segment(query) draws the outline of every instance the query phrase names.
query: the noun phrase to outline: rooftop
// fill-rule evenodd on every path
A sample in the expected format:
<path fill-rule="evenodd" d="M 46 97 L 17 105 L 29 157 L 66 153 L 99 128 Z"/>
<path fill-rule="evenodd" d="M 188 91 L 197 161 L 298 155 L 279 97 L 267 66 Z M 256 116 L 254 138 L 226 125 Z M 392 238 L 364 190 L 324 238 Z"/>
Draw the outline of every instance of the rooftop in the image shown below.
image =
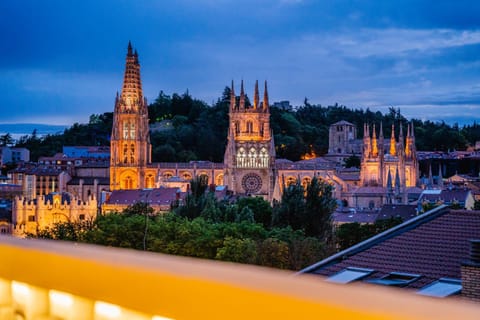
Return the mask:
<path fill-rule="evenodd" d="M 328 277 L 348 268 L 362 268 L 374 271 L 363 279 L 368 280 L 379 279 L 393 272 L 418 275 L 420 276 L 405 287 L 419 289 L 442 278 L 461 279 L 460 269 L 461 263 L 469 259 L 470 239 L 480 239 L 480 211 L 450 210 L 447 206 L 442 206 L 409 220 L 399 225 L 367 240 L 304 269 L 300 273 L 310 273 Z"/>

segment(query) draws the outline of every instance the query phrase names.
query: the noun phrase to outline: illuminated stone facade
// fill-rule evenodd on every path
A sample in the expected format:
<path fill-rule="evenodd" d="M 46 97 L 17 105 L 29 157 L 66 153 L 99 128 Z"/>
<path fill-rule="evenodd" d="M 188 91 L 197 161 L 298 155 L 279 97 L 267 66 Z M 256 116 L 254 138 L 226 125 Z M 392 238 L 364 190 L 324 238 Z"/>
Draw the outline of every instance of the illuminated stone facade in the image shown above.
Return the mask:
<path fill-rule="evenodd" d="M 369 125 L 364 126 L 363 152 L 361 164 L 361 185 L 366 186 L 399 187 L 412 187 L 417 185 L 418 179 L 418 163 L 416 155 L 415 139 L 413 125 L 408 124 L 407 135 L 404 140 L 402 126 L 400 126 L 398 140 L 398 142 L 395 137 L 395 129 L 392 125 L 392 132 L 388 150 L 384 139 L 382 126 L 380 125 L 379 135 L 377 139 L 376 129 L 374 124 L 371 136 Z"/>
<path fill-rule="evenodd" d="M 140 67 L 137 51 L 133 52 L 131 44 L 129 42 L 127 55 L 123 86 L 121 94 L 116 96 L 111 140 L 110 179 L 110 190 L 136 189 L 149 188 L 154 187 L 155 181 L 156 170 L 147 168 L 147 164 L 151 163 L 151 147 L 149 134 L 147 101 L 143 96 L 140 74 Z"/>
<path fill-rule="evenodd" d="M 267 86 L 266 81 L 264 88 L 263 102 L 260 103 L 259 95 L 258 80 L 255 85 L 253 105 L 247 105 L 245 96 L 243 80 L 241 86 L 239 103 L 237 104 L 233 83 L 232 84 L 230 101 L 228 139 L 227 145 L 224 157 L 224 182 L 230 190 L 237 194 L 259 195 L 265 198 L 271 201 L 276 180 L 274 175 L 275 151 L 273 137 L 270 127 L 270 113 Z"/>
<path fill-rule="evenodd" d="M 16 197 L 13 203 L 12 216 L 13 234 L 21 237 L 28 233 L 36 234 L 38 230 L 44 229 L 51 226 L 55 223 L 62 222 L 93 221 L 97 213 L 97 200 L 93 195 L 85 202 L 74 196 L 68 193 L 56 193 L 39 196 L 32 200 L 25 197 Z"/>

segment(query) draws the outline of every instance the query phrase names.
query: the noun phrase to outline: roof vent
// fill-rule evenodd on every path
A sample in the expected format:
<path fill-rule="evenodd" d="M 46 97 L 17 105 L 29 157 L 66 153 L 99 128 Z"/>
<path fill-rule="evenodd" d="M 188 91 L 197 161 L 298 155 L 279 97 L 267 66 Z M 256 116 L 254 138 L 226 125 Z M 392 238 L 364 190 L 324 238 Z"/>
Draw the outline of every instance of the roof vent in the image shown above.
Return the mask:
<path fill-rule="evenodd" d="M 470 256 L 472 262 L 480 264 L 480 240 L 476 239 L 477 240 L 470 240 L 471 243 Z"/>

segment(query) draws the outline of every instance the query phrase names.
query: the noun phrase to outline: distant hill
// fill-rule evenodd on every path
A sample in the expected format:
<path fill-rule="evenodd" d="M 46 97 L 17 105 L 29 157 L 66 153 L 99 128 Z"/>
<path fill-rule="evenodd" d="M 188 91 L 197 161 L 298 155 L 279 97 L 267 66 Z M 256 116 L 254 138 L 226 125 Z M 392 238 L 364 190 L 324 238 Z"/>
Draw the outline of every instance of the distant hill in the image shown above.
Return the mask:
<path fill-rule="evenodd" d="M 49 134 L 63 133 L 64 130 L 70 126 L 64 125 L 50 125 L 46 124 L 24 123 L 17 123 L 1 124 L 0 122 L 0 134 L 4 134 L 9 133 L 15 138 L 25 135 L 30 135 L 35 129 L 38 136 L 43 136 Z"/>

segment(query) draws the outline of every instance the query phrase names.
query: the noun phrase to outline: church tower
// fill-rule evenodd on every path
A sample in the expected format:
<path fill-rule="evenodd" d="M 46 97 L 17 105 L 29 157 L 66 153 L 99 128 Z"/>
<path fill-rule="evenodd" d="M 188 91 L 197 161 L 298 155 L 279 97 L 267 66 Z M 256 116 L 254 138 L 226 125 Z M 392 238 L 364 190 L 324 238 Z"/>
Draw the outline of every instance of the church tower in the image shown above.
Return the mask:
<path fill-rule="evenodd" d="M 110 190 L 152 188 L 154 185 L 155 172 L 148 172 L 147 166 L 151 161 L 151 147 L 149 134 L 147 101 L 143 96 L 140 74 L 140 67 L 137 50 L 133 51 L 130 41 L 128 47 L 122 92 L 116 96 L 111 139 Z"/>
<path fill-rule="evenodd" d="M 237 194 L 259 195 L 268 200 L 272 199 L 273 192 L 275 181 L 273 169 L 275 160 L 275 151 L 273 137 L 270 127 L 270 119 L 269 100 L 267 88 L 267 82 L 265 81 L 263 101 L 261 104 L 257 80 L 255 84 L 253 105 L 247 105 L 247 101 L 242 80 L 241 84 L 239 102 L 238 104 L 234 91 L 234 86 L 232 80 L 229 116 L 229 123 L 228 140 L 224 158 L 225 169 L 224 180 L 226 186 Z"/>

